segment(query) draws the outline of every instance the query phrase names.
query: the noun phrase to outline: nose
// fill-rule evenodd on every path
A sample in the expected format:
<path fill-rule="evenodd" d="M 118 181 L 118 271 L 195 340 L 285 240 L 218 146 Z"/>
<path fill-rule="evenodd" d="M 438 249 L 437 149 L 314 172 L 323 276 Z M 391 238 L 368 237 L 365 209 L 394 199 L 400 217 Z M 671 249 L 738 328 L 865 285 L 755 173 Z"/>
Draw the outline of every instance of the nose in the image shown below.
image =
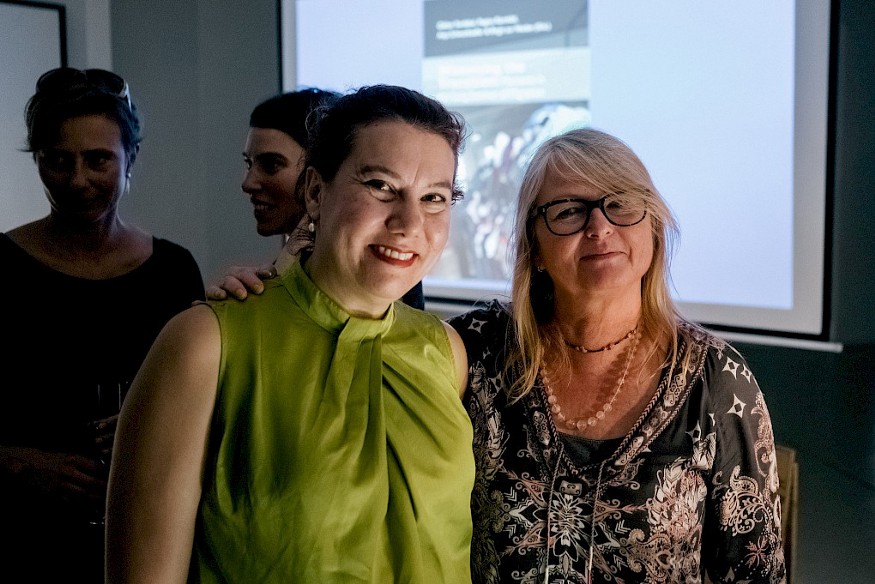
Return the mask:
<path fill-rule="evenodd" d="M 78 159 L 70 166 L 68 183 L 69 187 L 75 189 L 81 189 L 88 186 L 88 171 L 83 160 Z"/>
<path fill-rule="evenodd" d="M 415 233 L 422 227 L 424 219 L 418 200 L 410 200 L 402 198 L 397 201 L 393 204 L 392 209 L 387 221 L 387 226 L 391 232 L 406 235 L 410 235 Z"/>
<path fill-rule="evenodd" d="M 245 170 L 243 180 L 241 187 L 242 191 L 247 194 L 252 194 L 258 191 L 260 187 L 260 181 L 258 180 L 257 171 L 253 168 Z"/>
<path fill-rule="evenodd" d="M 595 208 L 590 211 L 587 223 L 584 229 L 585 235 L 589 238 L 598 238 L 606 236 L 613 231 L 614 226 L 608 220 L 601 208 Z"/>

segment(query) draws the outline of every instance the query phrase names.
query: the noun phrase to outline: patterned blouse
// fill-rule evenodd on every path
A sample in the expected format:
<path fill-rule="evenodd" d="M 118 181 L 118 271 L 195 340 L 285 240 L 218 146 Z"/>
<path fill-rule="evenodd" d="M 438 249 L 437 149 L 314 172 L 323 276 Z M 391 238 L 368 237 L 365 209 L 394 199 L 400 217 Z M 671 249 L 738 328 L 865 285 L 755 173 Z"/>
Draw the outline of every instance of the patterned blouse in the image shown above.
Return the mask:
<path fill-rule="evenodd" d="M 470 368 L 470 386 L 465 402 L 474 427 L 476 477 L 472 500 L 473 521 L 472 570 L 474 584 L 527 583 L 576 584 L 590 582 L 633 583 L 701 583 L 706 572 L 714 582 L 775 583 L 784 582 L 784 561 L 780 533 L 780 509 L 773 434 L 764 398 L 746 362 L 731 346 L 687 324 L 680 327 L 678 364 L 688 354 L 690 366 L 668 378 L 666 371 L 653 398 L 630 432 L 603 456 L 583 465 L 553 423 L 542 386 L 537 386 L 519 401 L 510 404 L 502 382 L 507 344 L 514 342 L 508 306 L 496 302 L 450 320 L 466 343 Z"/>

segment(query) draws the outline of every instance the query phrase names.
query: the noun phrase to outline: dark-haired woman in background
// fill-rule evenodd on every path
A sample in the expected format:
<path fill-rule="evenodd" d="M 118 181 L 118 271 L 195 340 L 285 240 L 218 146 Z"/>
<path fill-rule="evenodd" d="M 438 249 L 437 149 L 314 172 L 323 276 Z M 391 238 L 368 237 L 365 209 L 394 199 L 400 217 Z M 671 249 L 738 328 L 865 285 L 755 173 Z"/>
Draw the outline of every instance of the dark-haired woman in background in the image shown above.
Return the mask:
<path fill-rule="evenodd" d="M 158 332 L 171 317 L 204 295 L 200 272 L 190 252 L 175 244 L 152 236 L 118 217 L 118 202 L 129 189 L 132 169 L 140 145 L 140 122 L 126 82 L 111 71 L 61 68 L 43 74 L 26 109 L 28 149 L 32 153 L 51 208 L 48 216 L 0 235 L 0 262 L 5 273 L 27 283 L 27 293 L 6 285 L 0 289 L 0 304 L 4 312 L 0 348 L 0 518 L 5 542 L 1 550 L 0 579 L 15 581 L 102 581 L 103 553 L 103 512 L 110 454 L 120 402 Z"/>
<path fill-rule="evenodd" d="M 249 292 L 262 293 L 264 286 L 259 276 L 267 278 L 283 272 L 293 263 L 298 252 L 307 239 L 306 225 L 300 225 L 306 211 L 300 193 L 305 151 L 310 139 L 308 125 L 314 122 L 316 114 L 340 97 L 337 93 L 316 88 L 307 88 L 274 96 L 259 103 L 252 111 L 249 118 L 249 130 L 244 144 L 243 157 L 245 169 L 241 188 L 252 204 L 258 234 L 264 237 L 283 236 L 284 244 L 273 264 L 260 268 L 249 266 L 232 266 L 221 283 L 207 287 L 207 296 L 213 300 L 224 300 L 228 294 L 242 300 Z"/>
<path fill-rule="evenodd" d="M 274 96 L 258 104 L 250 114 L 248 132 L 243 154 L 246 170 L 241 187 L 253 204 L 257 232 L 263 236 L 282 235 L 289 236 L 297 228 L 306 211 L 302 200 L 296 197 L 296 189 L 303 170 L 305 150 L 310 140 L 308 126 L 320 109 L 328 106 L 338 98 L 339 94 L 314 88 L 308 88 Z"/>
<path fill-rule="evenodd" d="M 470 422 L 459 399 L 465 386 L 466 360 L 458 335 L 435 316 L 395 302 L 435 264 L 447 241 L 452 203 L 458 195 L 454 179 L 463 132 L 461 120 L 436 102 L 404 87 L 374 86 L 342 96 L 320 120 L 307 153 L 305 196 L 308 232 L 314 241 L 281 277 L 267 282 L 264 292 L 244 302 L 229 301 L 197 306 L 173 319 L 159 336 L 132 388 L 121 415 L 110 480 L 107 522 L 107 582 L 137 583 L 226 582 L 307 583 L 466 582 L 470 580 L 470 499 L 473 471 Z"/>

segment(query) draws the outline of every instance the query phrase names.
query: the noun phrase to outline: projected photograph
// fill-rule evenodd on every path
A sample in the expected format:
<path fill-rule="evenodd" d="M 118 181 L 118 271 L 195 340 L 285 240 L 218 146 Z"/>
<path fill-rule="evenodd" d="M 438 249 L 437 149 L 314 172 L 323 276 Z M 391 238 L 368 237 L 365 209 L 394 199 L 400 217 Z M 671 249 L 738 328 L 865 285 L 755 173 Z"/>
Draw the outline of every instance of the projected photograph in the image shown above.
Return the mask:
<path fill-rule="evenodd" d="M 502 285 L 511 275 L 508 248 L 514 218 L 518 190 L 527 161 L 541 142 L 570 128 L 586 125 L 590 119 L 586 102 L 570 103 L 481 106 L 454 109 L 463 115 L 471 130 L 466 147 L 460 161 L 459 178 L 466 197 L 454 211 L 451 241 L 431 275 L 435 279 L 460 279 L 477 280 L 484 286 L 500 281 Z"/>
<path fill-rule="evenodd" d="M 284 89 L 312 86 L 342 91 L 382 82 L 419 90 L 465 116 L 470 135 L 460 159 L 459 178 L 466 197 L 454 207 L 450 241 L 440 263 L 424 281 L 426 297 L 436 303 L 464 304 L 472 300 L 507 296 L 509 285 L 509 246 L 520 178 L 533 150 L 549 137 L 576 127 L 591 126 L 619 137 L 639 155 L 680 222 L 681 234 L 671 267 L 672 291 L 686 317 L 699 322 L 732 327 L 817 332 L 822 324 L 828 63 L 829 9 L 817 0 L 692 3 L 675 0 L 357 0 L 285 0 Z"/>
<path fill-rule="evenodd" d="M 561 132 L 589 124 L 590 75 L 587 24 L 587 3 L 578 0 L 546 3 L 489 0 L 477 2 L 424 2 L 424 56 L 422 62 L 422 90 L 464 116 L 469 128 L 468 142 L 460 162 L 459 178 L 466 198 L 454 215 L 453 237 L 441 260 L 432 273 L 430 283 L 436 286 L 458 287 L 458 279 L 478 289 L 502 287 L 511 274 L 508 250 L 521 175 L 528 159 L 541 142 Z"/>

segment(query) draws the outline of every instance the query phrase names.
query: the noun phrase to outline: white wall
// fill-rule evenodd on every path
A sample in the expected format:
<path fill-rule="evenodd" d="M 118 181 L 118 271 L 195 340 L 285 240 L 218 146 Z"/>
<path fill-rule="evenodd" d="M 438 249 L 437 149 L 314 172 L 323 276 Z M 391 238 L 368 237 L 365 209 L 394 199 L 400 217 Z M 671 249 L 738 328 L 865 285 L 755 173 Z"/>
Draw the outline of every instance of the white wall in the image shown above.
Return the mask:
<path fill-rule="evenodd" d="M 186 3 L 176 0 L 113 0 L 111 5 L 112 59 L 116 71 L 127 79 L 143 119 L 143 144 L 133 172 L 132 190 L 121 211 L 138 224 L 193 251 L 207 282 L 213 281 L 231 264 L 271 261 L 279 245 L 278 237 L 267 239 L 257 236 L 251 208 L 240 189 L 243 168 L 241 155 L 250 111 L 257 103 L 279 91 L 276 7 L 272 2 L 243 3 L 230 0 L 194 0 Z"/>
<path fill-rule="evenodd" d="M 180 1 L 176 0 L 59 0 L 66 8 L 69 67 L 104 68 L 117 72 L 127 80 L 143 122 L 143 144 L 133 171 L 131 191 L 121 204 L 121 216 L 151 232 L 187 247 L 195 256 L 208 283 L 215 280 L 233 263 L 259 263 L 271 260 L 280 244 L 278 238 L 263 239 L 256 234 L 251 207 L 239 189 L 243 171 L 241 154 L 251 109 L 259 102 L 279 91 L 279 77 L 276 5 L 271 2 L 243 3 L 227 0 Z M 33 65 L 13 103 L 9 121 L 3 121 L 4 133 L 12 135 L 15 146 L 2 154 L 3 160 L 13 159 L 18 168 L 15 187 L 2 186 L 7 198 L 25 202 L 24 211 L 15 213 L 0 199 L 0 217 L 13 218 L 0 226 L 0 232 L 45 215 L 49 210 L 30 155 L 20 152 L 26 133 L 22 112 L 38 75 L 51 66 Z"/>
<path fill-rule="evenodd" d="M 49 212 L 49 207 L 41 187 L 31 155 L 21 151 L 26 141 L 26 130 L 23 113 L 26 102 L 33 93 L 36 79 L 45 71 L 61 65 L 61 43 L 58 24 L 58 11 L 26 5 L 0 3 L 0 88 L 0 127 L 4 128 L 0 136 L 0 232 L 45 216 Z M 68 0 L 55 3 L 65 6 L 68 60 L 69 65 L 81 68 L 94 67 L 111 68 L 109 0 Z"/>

